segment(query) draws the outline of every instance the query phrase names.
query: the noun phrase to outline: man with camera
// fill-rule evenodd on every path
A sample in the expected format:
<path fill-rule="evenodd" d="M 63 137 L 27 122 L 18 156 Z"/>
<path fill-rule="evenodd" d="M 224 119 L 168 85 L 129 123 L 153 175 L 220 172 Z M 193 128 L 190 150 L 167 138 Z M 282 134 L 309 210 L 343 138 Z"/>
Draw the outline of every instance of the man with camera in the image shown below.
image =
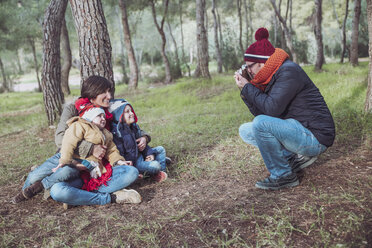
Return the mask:
<path fill-rule="evenodd" d="M 289 60 L 289 55 L 282 49 L 274 48 L 268 40 L 269 34 L 266 28 L 259 28 L 255 34 L 256 42 L 249 46 L 244 55 L 245 65 L 234 76 L 237 85 L 241 91 L 241 97 L 251 112 L 255 117 L 252 122 L 242 124 L 239 129 L 239 133 L 243 141 L 259 148 L 265 164 L 270 173 L 269 177 L 257 182 L 255 186 L 262 189 L 279 189 L 287 187 L 293 187 L 300 184 L 296 173 L 309 166 L 316 160 L 318 155 L 324 152 L 333 144 L 335 136 L 335 128 L 332 116 L 319 90 L 299 65 Z"/>

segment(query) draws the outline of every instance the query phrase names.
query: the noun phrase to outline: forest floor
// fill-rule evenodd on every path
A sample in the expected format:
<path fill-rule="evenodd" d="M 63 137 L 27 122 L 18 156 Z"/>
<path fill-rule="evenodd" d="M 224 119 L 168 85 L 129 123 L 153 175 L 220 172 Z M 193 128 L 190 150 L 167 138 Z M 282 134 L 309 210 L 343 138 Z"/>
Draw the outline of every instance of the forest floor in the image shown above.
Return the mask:
<path fill-rule="evenodd" d="M 196 96 L 205 106 L 208 101 L 221 113 L 231 110 L 234 117 L 218 115 L 209 106 L 204 113 L 200 104 L 191 110 L 166 108 L 170 111 L 158 110 L 162 104 L 159 98 L 153 99 L 150 91 L 143 92 L 134 97 L 141 116 L 152 112 L 154 117 L 141 118 L 146 129 L 157 134 L 158 144 L 164 145 L 174 163 L 168 167 L 169 179 L 161 183 L 155 183 L 150 178 L 139 180 L 130 186 L 142 195 L 142 204 L 112 204 L 101 206 L 76 206 L 64 211 L 61 204 L 51 199 L 43 200 L 42 194 L 15 206 L 10 202 L 11 198 L 20 191 L 23 182 L 32 165 L 42 162 L 47 154 L 52 155 L 54 130 L 44 126 L 34 127 L 0 136 L 0 247 L 7 247 L 367 247 L 372 247 L 372 146 L 371 139 L 357 132 L 366 127 L 361 124 L 351 134 L 342 138 L 347 126 L 343 127 L 340 123 L 353 122 L 343 118 L 331 104 L 339 134 L 334 144 L 310 167 L 299 173 L 300 185 L 294 188 L 275 191 L 266 191 L 255 188 L 255 182 L 268 175 L 258 150 L 243 143 L 237 134 L 238 123 L 243 123 L 236 114 L 248 110 L 231 96 L 238 97 L 234 88 L 226 96 L 229 86 L 218 82 L 212 85 L 187 82 L 173 87 L 172 91 L 159 89 L 153 94 L 160 94 L 164 101 L 172 101 L 169 94 L 179 90 L 183 95 L 195 89 Z M 27 164 L 7 166 L 21 157 L 20 146 L 26 155 L 20 161 Z M 196 119 L 203 121 L 205 130 L 198 126 L 193 132 L 190 125 L 197 125 Z M 179 96 L 174 97 L 189 108 L 196 103 L 188 103 Z M 182 112 L 182 118 L 171 122 L 168 117 L 172 118 Z M 167 136 L 160 132 L 167 122 Z M 151 118 L 155 118 L 160 127 L 150 128 L 155 123 Z M 225 130 L 229 122 L 236 123 L 230 129 Z M 214 130 L 209 133 L 210 122 L 214 124 Z M 146 103 L 154 108 L 145 110 Z M 150 102 L 142 102 L 143 96 Z M 186 121 L 188 129 L 181 125 Z M 233 101 L 228 107 L 226 101 Z M 158 118 L 160 111 L 164 116 Z M 218 120 L 223 123 L 220 128 Z M 24 112 L 18 112 L 21 117 Z M 370 122 L 371 116 L 365 122 Z M 205 145 L 200 141 L 205 140 Z"/>

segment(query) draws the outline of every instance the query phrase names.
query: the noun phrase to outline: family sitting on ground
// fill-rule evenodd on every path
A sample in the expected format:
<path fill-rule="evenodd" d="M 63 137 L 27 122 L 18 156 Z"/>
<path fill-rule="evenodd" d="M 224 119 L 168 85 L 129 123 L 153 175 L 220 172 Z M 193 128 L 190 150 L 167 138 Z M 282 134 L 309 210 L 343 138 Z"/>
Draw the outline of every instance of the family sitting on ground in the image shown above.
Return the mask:
<path fill-rule="evenodd" d="M 70 205 L 102 205 L 110 203 L 141 203 L 141 196 L 136 190 L 125 188 L 144 175 L 148 175 L 158 182 L 166 180 L 166 161 L 170 161 L 166 156 L 165 149 L 160 146 L 152 148 L 148 144 L 152 138 L 137 125 L 137 117 L 132 106 L 124 99 L 111 100 L 111 83 L 105 78 L 98 76 L 91 76 L 84 81 L 81 91 L 81 97 L 73 104 L 65 106 L 56 133 L 56 146 L 62 149 L 29 174 L 21 192 L 12 199 L 16 204 L 32 197 L 43 190 L 50 191 L 50 196 L 55 200 Z M 269 34 L 268 29 L 260 28 L 255 33 L 256 42 L 250 45 L 244 55 L 245 64 L 243 70 L 237 71 L 234 76 L 237 85 L 241 91 L 241 97 L 254 117 L 253 121 L 242 124 L 238 130 L 243 142 L 258 147 L 270 176 L 255 183 L 256 188 L 275 190 L 299 185 L 298 172 L 314 163 L 318 156 L 334 143 L 335 135 L 335 125 L 331 114 L 325 101 L 319 90 L 299 65 L 289 60 L 289 55 L 282 49 L 273 47 L 268 40 Z"/>
<path fill-rule="evenodd" d="M 44 190 L 50 190 L 50 194 L 53 199 L 69 205 L 89 205 L 113 203 L 141 203 L 141 197 L 138 191 L 125 189 L 139 177 L 149 175 L 157 182 L 161 182 L 167 179 L 166 168 L 166 160 L 170 161 L 166 156 L 165 149 L 160 146 L 153 148 L 147 145 L 151 139 L 147 133 L 140 129 L 137 123 L 137 117 L 131 105 L 125 99 L 111 100 L 111 83 L 105 78 L 98 76 L 91 76 L 83 84 L 81 91 L 81 97 L 73 104 L 65 106 L 56 133 L 56 144 L 60 147 L 60 151 L 34 170 L 30 172 L 20 193 L 14 197 L 13 202 L 17 203 L 30 198 Z"/>

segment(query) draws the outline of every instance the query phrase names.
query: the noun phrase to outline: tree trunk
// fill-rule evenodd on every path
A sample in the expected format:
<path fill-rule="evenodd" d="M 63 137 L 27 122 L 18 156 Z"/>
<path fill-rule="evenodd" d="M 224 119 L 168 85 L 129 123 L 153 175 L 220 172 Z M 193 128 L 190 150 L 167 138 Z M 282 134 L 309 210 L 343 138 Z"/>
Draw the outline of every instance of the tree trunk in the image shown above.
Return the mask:
<path fill-rule="evenodd" d="M 138 85 L 138 68 L 135 56 L 134 50 L 132 44 L 130 30 L 128 22 L 127 8 L 126 5 L 125 0 L 120 0 L 119 3 L 122 15 L 122 21 L 124 36 L 124 43 L 127 51 L 129 64 L 130 74 L 129 87 L 133 89 L 137 89 Z"/>
<path fill-rule="evenodd" d="M 205 26 L 204 25 L 205 7 L 206 3 L 205 0 L 196 0 L 196 22 L 197 28 L 196 32 L 197 36 L 196 38 L 197 42 L 197 67 L 195 71 L 195 75 L 196 77 L 200 77 L 211 78 L 210 75 L 208 65 L 209 56 L 208 51 L 208 43 Z"/>
<path fill-rule="evenodd" d="M 177 78 L 182 77 L 182 73 L 181 70 L 179 57 L 178 52 L 177 44 L 172 32 L 171 26 L 169 22 L 167 22 L 168 27 L 170 36 L 171 36 L 174 45 L 175 51 L 176 67 L 176 71 L 173 73 L 175 74 L 174 77 Z"/>
<path fill-rule="evenodd" d="M 35 69 L 37 81 L 38 83 L 38 92 L 41 92 L 42 90 L 39 75 L 39 67 L 37 59 L 36 49 L 35 46 L 35 42 L 33 38 L 29 37 L 28 36 L 28 41 L 31 47 L 33 56 Z"/>
<path fill-rule="evenodd" d="M 52 0 L 45 12 L 43 24 L 43 56 L 42 79 L 42 87 L 44 99 L 44 103 L 49 125 L 51 125 L 55 122 L 57 113 L 60 115 L 62 111 L 62 105 L 64 102 L 64 98 L 61 87 L 61 75 L 60 52 L 60 42 L 62 22 L 64 18 L 68 0 Z"/>
<path fill-rule="evenodd" d="M 216 0 L 212 0 L 212 12 L 214 20 L 214 37 L 216 50 L 217 66 L 217 71 L 218 73 L 222 73 L 222 59 L 221 52 L 218 39 L 218 26 L 216 14 L 215 9 L 217 8 L 216 4 Z"/>
<path fill-rule="evenodd" d="M 70 4 L 78 36 L 79 42 L 80 61 L 81 65 L 80 69 L 81 75 L 81 85 L 88 76 L 96 75 L 101 76 L 106 78 L 112 82 L 112 95 L 114 98 L 115 86 L 112 63 L 112 49 L 109 34 L 107 28 L 105 17 L 103 12 L 102 5 L 100 0 L 92 0 L 88 1 L 82 0 L 70 0 Z"/>
<path fill-rule="evenodd" d="M 348 10 L 349 0 L 346 0 L 345 14 L 344 18 L 343 23 L 340 22 L 338 17 L 334 0 L 332 0 L 332 3 L 334 14 L 336 18 L 337 23 L 339 24 L 340 32 L 341 48 L 342 50 L 340 59 L 340 63 L 343 63 L 346 50 L 346 30 L 345 32 L 346 26 L 346 22 L 348 15 Z"/>
<path fill-rule="evenodd" d="M 271 0 L 271 3 L 278 18 L 282 25 L 285 38 L 286 44 L 292 56 L 293 61 L 297 63 L 298 61 L 296 52 L 293 46 L 291 30 L 289 30 L 288 25 L 287 27 L 286 21 L 281 15 L 275 3 L 275 0 Z"/>
<path fill-rule="evenodd" d="M 322 33 L 322 29 L 321 25 L 322 21 L 322 0 L 315 0 L 315 15 L 314 32 L 316 40 L 317 46 L 317 56 L 315 66 L 315 70 L 320 72 L 325 61 L 323 48 Z"/>
<path fill-rule="evenodd" d="M 367 8 L 368 24 L 369 44 L 369 66 L 368 83 L 366 99 L 365 104 L 365 111 L 368 112 L 372 112 L 372 0 L 367 0 Z"/>
<path fill-rule="evenodd" d="M 155 25 L 161 37 L 162 41 L 161 53 L 163 61 L 165 67 L 165 71 L 166 75 L 165 82 L 167 84 L 172 82 L 172 78 L 170 68 L 169 61 L 165 51 L 166 41 L 166 37 L 164 31 L 164 22 L 167 15 L 168 7 L 169 0 L 165 0 L 165 2 L 163 2 L 164 10 L 163 16 L 161 21 L 159 25 L 156 19 L 156 13 L 154 0 L 149 0 L 152 9 L 152 13 Z"/>
<path fill-rule="evenodd" d="M 19 72 L 19 74 L 23 74 L 24 73 L 22 67 L 19 54 L 19 49 L 17 49 L 16 54 L 17 64 Z"/>
<path fill-rule="evenodd" d="M 359 26 L 359 22 L 361 11 L 361 0 L 355 0 L 354 3 L 354 15 L 353 19 L 352 38 L 350 53 L 350 62 L 353 66 L 357 66 L 358 64 L 358 46 Z"/>
<path fill-rule="evenodd" d="M 0 59 L 0 70 L 2 74 L 3 82 L 3 88 L 4 92 L 8 92 L 9 90 L 8 84 L 5 71 L 3 63 L 1 57 Z"/>
<path fill-rule="evenodd" d="M 238 20 L 239 18 L 239 46 L 242 54 L 244 54 L 244 50 L 245 51 L 243 46 L 242 39 L 242 18 L 241 9 L 242 5 L 241 0 L 237 0 Z"/>
<path fill-rule="evenodd" d="M 189 65 L 186 60 L 185 53 L 184 42 L 183 25 L 183 12 L 182 8 L 183 4 L 183 0 L 179 0 L 179 9 L 180 25 L 181 37 L 182 55 L 182 63 L 186 65 L 188 71 L 188 75 L 190 78 L 191 74 L 191 70 Z"/>
<path fill-rule="evenodd" d="M 124 39 L 124 34 L 123 29 L 121 29 L 119 30 L 120 36 L 120 48 L 121 54 L 119 54 L 120 58 L 120 63 L 122 74 L 123 74 L 122 79 L 122 83 L 129 85 L 129 79 L 126 70 L 126 62 L 125 51 L 124 46 L 125 48 Z M 115 15 L 117 16 L 118 24 L 119 28 L 122 24 L 122 18 L 120 17 L 119 10 L 120 7 L 119 6 L 115 6 Z M 120 1 L 119 4 L 120 6 Z M 120 10 L 121 12 L 121 9 Z"/>
<path fill-rule="evenodd" d="M 61 84 L 62 92 L 64 93 L 64 97 L 70 94 L 69 81 L 69 73 L 71 68 L 72 62 L 72 57 L 69 38 L 68 32 L 65 19 L 64 18 L 62 22 L 61 33 L 61 51 L 63 62 L 61 70 Z"/>

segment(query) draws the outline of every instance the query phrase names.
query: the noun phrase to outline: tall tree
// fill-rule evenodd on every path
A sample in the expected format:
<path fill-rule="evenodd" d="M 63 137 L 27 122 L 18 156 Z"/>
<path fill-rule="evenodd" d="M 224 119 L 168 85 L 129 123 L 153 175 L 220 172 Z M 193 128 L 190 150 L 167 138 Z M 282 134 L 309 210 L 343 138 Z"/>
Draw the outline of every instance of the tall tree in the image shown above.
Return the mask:
<path fill-rule="evenodd" d="M 340 29 L 341 45 L 342 52 L 341 53 L 340 63 L 342 63 L 344 62 L 344 58 L 346 51 L 347 48 L 346 43 L 346 23 L 348 15 L 348 12 L 349 0 L 346 0 L 345 9 L 345 13 L 344 18 L 342 24 L 338 17 L 337 11 L 336 10 L 336 6 L 334 0 L 332 0 L 332 4 L 335 17 Z"/>
<path fill-rule="evenodd" d="M 65 12 L 67 6 L 68 0 L 52 0 L 46 10 L 43 26 L 43 56 L 42 79 L 42 87 L 44 100 L 44 104 L 48 120 L 49 125 L 52 125 L 56 119 L 57 113 L 61 115 L 62 109 L 62 105 L 64 101 L 64 97 L 62 91 L 60 82 L 61 78 L 60 49 L 60 42 L 62 22 L 64 18 Z"/>
<path fill-rule="evenodd" d="M 119 0 L 119 5 L 121 10 L 122 16 L 122 23 L 124 35 L 124 43 L 127 51 L 129 64 L 130 72 L 130 76 L 129 87 L 136 89 L 138 86 L 138 67 L 135 56 L 134 50 L 132 44 L 131 35 L 129 26 L 128 21 L 127 8 L 125 0 Z"/>
<path fill-rule="evenodd" d="M 237 3 L 238 18 L 239 22 L 239 46 L 242 54 L 243 52 L 244 54 L 244 50 L 245 50 L 243 46 L 242 37 L 242 25 L 243 27 L 242 20 L 242 13 L 241 15 L 242 4 L 241 0 L 238 0 L 236 1 Z"/>
<path fill-rule="evenodd" d="M 322 26 L 321 28 L 322 22 L 322 0 L 315 0 L 315 13 L 314 28 L 314 32 L 316 40 L 317 46 L 317 54 L 316 58 L 315 69 L 316 71 L 320 71 L 325 61 L 323 48 L 322 31 Z"/>
<path fill-rule="evenodd" d="M 183 0 L 179 0 L 179 10 L 180 26 L 181 38 L 182 56 L 182 61 L 186 66 L 188 70 L 188 74 L 189 78 L 191 76 L 191 72 L 190 67 L 187 62 L 186 59 L 185 54 L 184 41 L 183 24 Z"/>
<path fill-rule="evenodd" d="M 149 0 L 150 6 L 151 4 L 152 13 L 155 25 L 160 35 L 162 40 L 161 53 L 163 61 L 165 68 L 165 83 L 167 84 L 172 82 L 172 78 L 170 68 L 168 57 L 167 57 L 165 49 L 166 43 L 166 37 L 164 31 L 164 25 L 165 19 L 167 15 L 169 0 L 167 0 L 163 1 L 163 10 L 164 8 L 163 16 L 160 22 L 160 26 L 157 20 L 157 16 L 155 6 L 155 2 L 153 2 L 157 0 Z"/>
<path fill-rule="evenodd" d="M 30 46 L 31 47 L 33 56 L 34 64 L 36 75 L 37 80 L 38 84 L 38 91 L 41 92 L 41 85 L 39 75 L 39 64 L 37 58 L 36 50 L 35 41 L 34 37 L 30 36 L 27 39 Z"/>
<path fill-rule="evenodd" d="M 368 83 L 366 99 L 365 104 L 365 111 L 370 112 L 372 112 L 372 0 L 367 0 L 367 6 L 368 24 L 369 44 L 369 66 Z"/>
<path fill-rule="evenodd" d="M 279 10 L 277 6 L 276 7 L 276 2 L 275 0 L 271 0 L 271 3 L 274 9 L 275 13 L 279 20 L 282 25 L 283 30 L 285 38 L 286 44 L 292 56 L 292 58 L 294 62 L 298 62 L 297 58 L 297 54 L 295 50 L 293 45 L 292 34 L 292 30 L 290 30 L 287 24 L 287 19 L 284 19 L 281 14 L 280 11 L 280 3 L 279 6 Z M 288 10 L 289 6 L 287 3 L 287 8 Z"/>
<path fill-rule="evenodd" d="M 8 92 L 9 90 L 7 79 L 6 73 L 4 67 L 1 57 L 0 60 L 0 69 L 2 76 L 3 81 L 2 88 L 5 92 Z"/>
<path fill-rule="evenodd" d="M 216 13 L 215 9 L 217 8 L 216 4 L 216 0 L 212 0 L 212 12 L 214 20 L 214 36 L 216 53 L 217 63 L 217 71 L 218 73 L 222 73 L 222 60 L 221 51 L 218 38 L 218 25 Z"/>
<path fill-rule="evenodd" d="M 61 35 L 61 51 L 63 62 L 61 70 L 61 87 L 64 94 L 66 96 L 70 94 L 69 79 L 69 75 L 72 63 L 72 55 L 71 51 L 69 38 L 68 31 L 65 19 L 64 17 L 62 24 Z"/>
<path fill-rule="evenodd" d="M 204 19 L 206 10 L 206 4 L 205 0 L 196 0 L 196 24 L 197 28 L 196 33 L 197 57 L 197 66 L 195 72 L 195 76 L 198 77 L 202 76 L 200 77 L 210 78 L 209 67 L 208 69 L 209 62 L 208 45 L 208 41 L 206 32 L 205 23 Z"/>
<path fill-rule="evenodd" d="M 359 26 L 359 22 L 361 11 L 361 0 L 354 0 L 354 11 L 353 24 L 351 41 L 350 58 L 350 62 L 353 66 L 357 66 L 358 64 L 358 46 Z"/>
<path fill-rule="evenodd" d="M 169 29 L 169 33 L 171 37 L 174 46 L 175 52 L 175 61 L 176 59 L 175 71 L 172 73 L 175 75 L 172 75 L 176 78 L 182 77 L 182 72 L 181 70 L 179 57 L 178 52 L 178 48 L 176 40 L 174 37 L 171 26 L 171 25 L 168 20 L 167 22 L 168 28 Z"/>
<path fill-rule="evenodd" d="M 82 0 L 70 0 L 70 4 L 78 36 L 79 43 L 81 83 L 88 77 L 94 75 L 98 75 L 106 78 L 113 83 L 112 94 L 114 94 L 115 86 L 112 63 L 112 49 L 109 35 L 103 10 L 102 5 L 100 0 L 92 0 L 88 1 Z"/>

